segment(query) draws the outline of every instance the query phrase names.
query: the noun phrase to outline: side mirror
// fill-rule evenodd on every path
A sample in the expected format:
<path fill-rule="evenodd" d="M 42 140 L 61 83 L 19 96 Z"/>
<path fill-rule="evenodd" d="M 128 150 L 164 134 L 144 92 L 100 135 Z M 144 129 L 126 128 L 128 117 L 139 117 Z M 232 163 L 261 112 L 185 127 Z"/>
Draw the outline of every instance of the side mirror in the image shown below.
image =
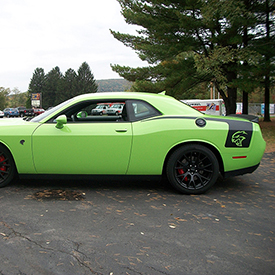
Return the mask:
<path fill-rule="evenodd" d="M 67 122 L 67 118 L 66 115 L 61 115 L 57 117 L 56 120 L 57 123 L 55 127 L 59 129 L 62 129 Z"/>

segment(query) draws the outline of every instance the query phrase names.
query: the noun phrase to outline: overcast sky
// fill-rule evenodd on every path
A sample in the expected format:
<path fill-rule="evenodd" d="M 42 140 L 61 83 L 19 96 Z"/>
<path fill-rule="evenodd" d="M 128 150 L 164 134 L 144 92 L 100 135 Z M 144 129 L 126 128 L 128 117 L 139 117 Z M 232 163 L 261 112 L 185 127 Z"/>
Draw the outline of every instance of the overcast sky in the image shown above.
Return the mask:
<path fill-rule="evenodd" d="M 130 33 L 135 34 L 137 27 L 128 25 L 121 14 L 120 4 L 115 0 L 0 0 L 0 69 L 0 87 L 13 89 L 17 88 L 22 92 L 26 92 L 35 68 L 43 68 L 46 74 L 57 65 L 63 74 L 70 68 L 77 70 L 84 61 L 88 63 L 96 80 L 102 79 L 119 78 L 119 75 L 111 70 L 110 64 L 126 65 L 131 67 L 146 66 L 146 63 L 142 62 L 134 51 L 115 39 L 110 33 L 110 29 L 124 33 Z"/>

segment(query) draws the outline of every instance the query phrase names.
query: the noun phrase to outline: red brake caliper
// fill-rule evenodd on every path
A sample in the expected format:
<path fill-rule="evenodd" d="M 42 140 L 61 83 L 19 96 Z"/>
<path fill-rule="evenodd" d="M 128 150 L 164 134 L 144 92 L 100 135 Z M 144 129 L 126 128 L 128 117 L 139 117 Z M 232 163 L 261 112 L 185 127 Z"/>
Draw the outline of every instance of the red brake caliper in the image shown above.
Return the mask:
<path fill-rule="evenodd" d="M 178 169 L 178 171 L 179 175 L 183 175 L 185 173 L 183 169 Z M 184 181 L 188 181 L 187 176 L 186 178 L 185 176 Z"/>
<path fill-rule="evenodd" d="M 6 171 L 7 170 L 6 166 L 2 165 L 4 166 L 0 166 L 0 171 Z M 6 159 L 5 158 L 2 154 L 0 157 L 0 162 L 2 162 Z M 5 162 L 2 164 L 7 164 Z"/>

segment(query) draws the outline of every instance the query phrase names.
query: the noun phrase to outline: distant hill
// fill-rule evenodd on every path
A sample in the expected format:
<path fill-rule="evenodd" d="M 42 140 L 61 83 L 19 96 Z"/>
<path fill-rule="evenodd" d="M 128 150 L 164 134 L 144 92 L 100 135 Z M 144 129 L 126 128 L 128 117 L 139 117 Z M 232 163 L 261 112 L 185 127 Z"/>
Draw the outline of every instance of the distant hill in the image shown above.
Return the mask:
<path fill-rule="evenodd" d="M 98 92 L 122 92 L 130 89 L 132 84 L 128 81 L 124 79 L 106 79 L 102 80 L 96 80 L 96 82 L 98 86 Z"/>

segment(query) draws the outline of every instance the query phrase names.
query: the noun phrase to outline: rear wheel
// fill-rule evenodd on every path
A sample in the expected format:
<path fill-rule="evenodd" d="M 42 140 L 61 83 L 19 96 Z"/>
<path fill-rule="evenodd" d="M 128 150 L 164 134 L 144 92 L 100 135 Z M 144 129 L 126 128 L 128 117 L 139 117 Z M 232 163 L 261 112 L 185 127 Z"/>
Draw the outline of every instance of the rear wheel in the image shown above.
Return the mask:
<path fill-rule="evenodd" d="M 204 146 L 195 144 L 188 144 L 190 145 L 185 145 L 179 148 L 172 154 L 168 160 L 166 170 L 167 177 L 170 183 L 179 191 L 186 194 L 200 194 L 205 192 L 210 189 L 217 180 L 219 173 L 219 164 L 216 157 L 213 152 Z"/>
<path fill-rule="evenodd" d="M 3 187 L 10 183 L 13 179 L 15 175 L 16 171 L 16 170 L 12 155 L 10 153 L 3 145 L 0 145 L 0 187 Z"/>

